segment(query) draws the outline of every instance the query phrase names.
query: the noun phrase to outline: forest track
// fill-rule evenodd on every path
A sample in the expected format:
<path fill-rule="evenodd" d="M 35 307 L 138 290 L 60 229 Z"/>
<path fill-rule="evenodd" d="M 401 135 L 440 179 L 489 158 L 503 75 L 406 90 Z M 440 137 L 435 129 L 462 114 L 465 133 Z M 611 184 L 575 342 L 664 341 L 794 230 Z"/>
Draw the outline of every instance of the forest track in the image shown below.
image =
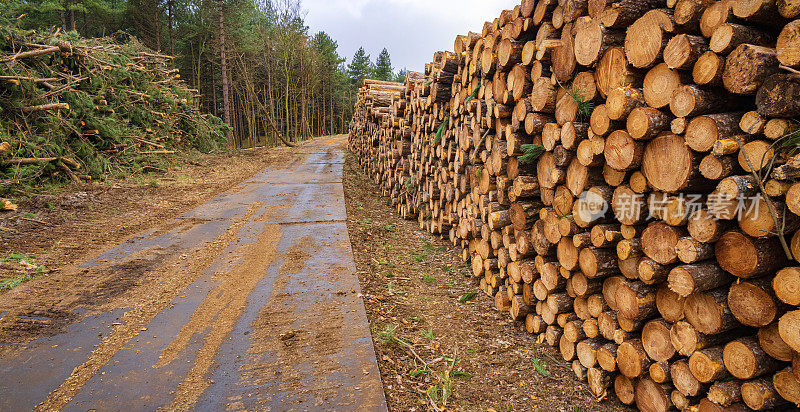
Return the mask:
<path fill-rule="evenodd" d="M 0 296 L 0 393 L 12 395 L 0 397 L 0 410 L 74 410 L 165 409 L 300 410 L 315 409 L 386 410 L 386 406 L 348 236 L 342 184 L 344 136 L 314 140 L 285 153 L 292 158 L 274 164 L 238 186 L 191 211 L 141 233 L 87 261 L 29 283 Z"/>

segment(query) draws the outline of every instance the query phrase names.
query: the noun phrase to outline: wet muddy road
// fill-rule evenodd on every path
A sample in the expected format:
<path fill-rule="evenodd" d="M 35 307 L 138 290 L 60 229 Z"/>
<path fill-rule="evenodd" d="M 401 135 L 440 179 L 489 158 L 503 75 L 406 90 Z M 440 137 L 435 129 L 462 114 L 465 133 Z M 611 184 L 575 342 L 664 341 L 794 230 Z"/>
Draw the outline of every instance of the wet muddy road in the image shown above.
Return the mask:
<path fill-rule="evenodd" d="M 384 398 L 349 241 L 341 180 L 344 137 L 316 139 L 294 150 L 291 158 L 269 167 L 246 182 L 194 210 L 139 235 L 77 266 L 29 283 L 0 296 L 0 410 L 249 410 L 386 410 Z"/>

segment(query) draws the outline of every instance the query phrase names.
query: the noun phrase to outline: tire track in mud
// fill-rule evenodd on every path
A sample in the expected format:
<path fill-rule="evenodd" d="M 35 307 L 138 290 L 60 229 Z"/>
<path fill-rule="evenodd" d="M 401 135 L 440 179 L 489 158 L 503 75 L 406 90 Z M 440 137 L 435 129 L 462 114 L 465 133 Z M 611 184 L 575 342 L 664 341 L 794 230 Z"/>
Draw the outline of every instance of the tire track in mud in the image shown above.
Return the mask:
<path fill-rule="evenodd" d="M 263 205 L 263 201 L 250 206 L 245 214 L 236 220 L 219 236 L 194 254 L 197 258 L 178 270 L 178 274 L 159 284 L 145 302 L 140 302 L 120 319 L 120 325 L 100 343 L 85 362 L 77 367 L 63 383 L 48 395 L 47 399 L 36 407 L 35 411 L 46 411 L 59 410 L 66 406 L 87 382 L 129 341 L 143 331 L 153 318 L 213 263 L 236 237 L 238 232 Z"/>
<path fill-rule="evenodd" d="M 228 272 L 217 275 L 225 279 L 207 296 L 205 300 L 192 315 L 190 320 L 181 330 L 176 338 L 162 353 L 161 358 L 155 367 L 162 367 L 176 360 L 181 351 L 189 345 L 192 337 L 210 327 L 211 329 L 195 359 L 195 363 L 185 380 L 179 384 L 173 401 L 167 410 L 186 410 L 192 407 L 210 384 L 206 376 L 223 341 L 233 330 L 247 303 L 247 298 L 267 272 L 276 255 L 276 248 L 281 236 L 281 226 L 277 223 L 267 223 L 256 242 L 243 246 L 244 261 Z"/>

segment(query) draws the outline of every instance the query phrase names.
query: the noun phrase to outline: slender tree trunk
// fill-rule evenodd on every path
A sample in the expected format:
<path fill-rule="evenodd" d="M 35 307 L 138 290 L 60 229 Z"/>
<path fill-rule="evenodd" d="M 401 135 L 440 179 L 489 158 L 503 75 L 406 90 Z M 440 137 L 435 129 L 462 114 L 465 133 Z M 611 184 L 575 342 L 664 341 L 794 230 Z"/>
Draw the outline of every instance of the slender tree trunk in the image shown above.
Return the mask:
<path fill-rule="evenodd" d="M 329 96 L 330 106 L 329 104 L 330 116 L 329 120 L 330 122 L 330 133 L 335 135 L 334 131 L 335 127 L 334 106 L 334 86 L 332 82 L 331 82 L 329 86 Z"/>
<path fill-rule="evenodd" d="M 220 117 L 219 115 L 218 106 L 217 96 L 216 85 L 216 79 L 213 75 L 213 71 L 212 74 L 212 103 L 213 107 L 212 112 L 215 116 Z M 225 120 L 224 117 L 223 120 Z"/>
<path fill-rule="evenodd" d="M 170 55 L 175 55 L 174 41 L 173 22 L 173 4 L 174 0 L 167 0 L 168 16 L 168 29 L 169 33 L 170 51 Z"/>
<path fill-rule="evenodd" d="M 284 51 L 284 78 L 285 82 L 284 93 L 284 101 L 285 117 L 284 121 L 286 133 L 286 138 L 291 141 L 291 132 L 289 118 L 290 120 L 289 98 L 290 100 L 290 79 L 288 65 L 288 58 L 287 53 L 288 52 Z"/>
<path fill-rule="evenodd" d="M 162 49 L 161 47 L 160 16 L 158 4 L 159 0 L 153 0 L 154 11 L 153 9 L 154 17 L 156 44 L 156 50 L 160 52 Z"/>
<path fill-rule="evenodd" d="M 230 126 L 231 124 L 231 117 L 229 95 L 227 69 L 226 48 L 224 24 L 223 5 L 223 0 L 218 0 L 219 48 L 221 64 L 221 72 L 223 99 L 223 119 L 226 124 Z M 227 134 L 228 145 L 234 145 L 233 135 L 230 130 Z"/>
<path fill-rule="evenodd" d="M 192 71 L 191 69 L 192 79 L 192 84 L 193 88 L 198 89 L 197 84 L 197 78 L 198 74 L 196 70 L 195 58 L 194 49 L 194 41 L 190 41 L 189 43 L 190 47 L 190 60 Z"/>
<path fill-rule="evenodd" d="M 74 8 L 70 7 L 69 11 L 70 25 L 70 29 L 71 31 L 75 31 L 76 29 L 75 16 Z M 73 2 L 71 1 L 70 1 L 69 5 L 72 6 Z"/>

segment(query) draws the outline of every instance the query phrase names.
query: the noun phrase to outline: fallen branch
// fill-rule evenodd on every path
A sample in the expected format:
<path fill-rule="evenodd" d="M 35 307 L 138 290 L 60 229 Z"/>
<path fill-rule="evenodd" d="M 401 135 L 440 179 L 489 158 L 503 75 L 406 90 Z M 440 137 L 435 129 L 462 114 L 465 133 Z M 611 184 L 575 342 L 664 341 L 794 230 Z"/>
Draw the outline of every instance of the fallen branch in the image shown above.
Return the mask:
<path fill-rule="evenodd" d="M 60 161 L 65 164 L 74 169 L 80 169 L 80 164 L 74 160 L 69 158 L 61 157 L 53 157 L 31 158 L 15 158 L 17 157 L 0 162 L 0 164 L 25 165 L 37 164 L 54 162 L 56 161 Z"/>
<path fill-rule="evenodd" d="M 81 181 L 72 171 L 68 166 L 61 162 L 58 162 L 58 166 L 62 171 L 65 174 L 69 177 L 72 182 L 77 184 L 82 182 Z"/>
<path fill-rule="evenodd" d="M 133 137 L 134 139 L 138 141 L 152 146 L 157 147 L 164 149 L 165 147 L 165 146 L 137 137 Z"/>
<path fill-rule="evenodd" d="M 43 83 L 61 80 L 58 78 L 38 78 L 26 76 L 15 76 L 1 75 L 0 80 L 7 81 L 30 81 L 36 83 Z"/>
<path fill-rule="evenodd" d="M 38 105 L 32 106 L 23 107 L 20 109 L 24 112 L 32 112 L 50 110 L 69 110 L 69 104 L 65 103 L 49 103 L 47 104 Z"/>
<path fill-rule="evenodd" d="M 172 150 L 157 150 L 155 151 L 148 151 L 138 152 L 138 154 L 175 154 L 176 152 Z"/>
<path fill-rule="evenodd" d="M 44 48 L 23 52 L 18 53 L 14 55 L 0 58 L 0 62 L 9 62 L 25 58 L 38 56 L 51 53 L 60 52 L 69 52 L 73 49 L 70 44 L 62 41 L 56 46 L 51 46 Z"/>

